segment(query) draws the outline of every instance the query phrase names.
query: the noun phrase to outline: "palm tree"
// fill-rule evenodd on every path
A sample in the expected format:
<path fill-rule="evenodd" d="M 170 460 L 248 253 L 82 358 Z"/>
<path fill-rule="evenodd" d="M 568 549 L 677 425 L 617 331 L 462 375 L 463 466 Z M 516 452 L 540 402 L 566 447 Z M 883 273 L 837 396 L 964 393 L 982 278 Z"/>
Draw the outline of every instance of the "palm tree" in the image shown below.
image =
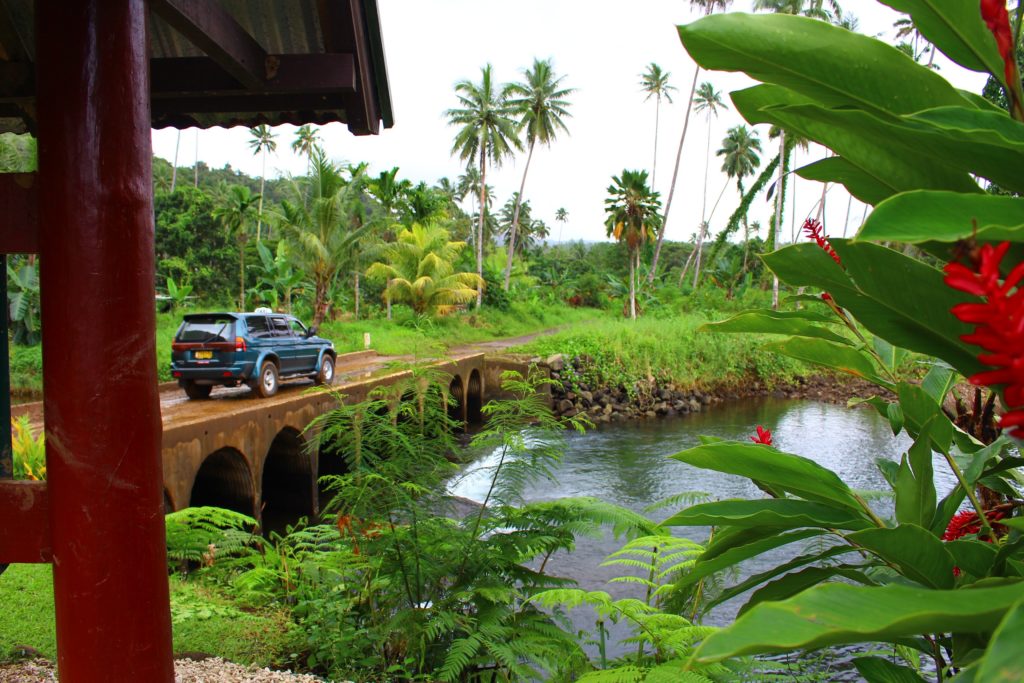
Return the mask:
<path fill-rule="evenodd" d="M 177 132 L 173 164 L 172 167 L 172 176 L 170 186 L 170 192 L 173 193 L 175 189 L 176 183 L 177 170 L 179 151 L 181 136 L 181 129 L 178 129 Z"/>
<path fill-rule="evenodd" d="M 761 143 L 756 134 L 744 125 L 739 125 L 729 129 L 728 133 L 716 155 L 723 157 L 723 164 L 721 170 L 726 173 L 729 179 L 735 178 L 741 199 L 744 194 L 743 178 L 754 174 L 760 164 Z M 701 265 L 701 254 L 702 240 L 698 238 L 694 283 L 694 288 L 698 284 Z"/>
<path fill-rule="evenodd" d="M 240 185 L 232 185 L 221 199 L 221 203 L 214 209 L 213 216 L 221 222 L 229 233 L 234 236 L 239 248 L 240 268 L 240 278 L 239 311 L 245 311 L 245 246 L 249 238 L 247 230 L 248 223 L 251 219 L 254 205 L 261 197 L 252 195 L 248 187 Z"/>
<path fill-rule="evenodd" d="M 836 0 L 754 0 L 753 7 L 754 11 L 763 10 L 775 13 L 797 15 L 814 18 L 837 24 L 842 21 L 843 11 L 839 4 Z"/>
<path fill-rule="evenodd" d="M 487 162 L 498 168 L 504 159 L 513 154 L 513 149 L 522 150 L 522 144 L 518 137 L 512 117 L 515 113 L 508 103 L 509 86 L 496 87 L 492 78 L 492 68 L 490 64 L 482 68 L 482 78 L 479 84 L 464 80 L 457 83 L 455 89 L 461 108 L 446 111 L 450 125 L 459 127 L 454 140 L 452 154 L 457 154 L 462 161 L 478 163 L 480 172 L 480 213 L 476 238 L 476 260 L 478 277 L 483 280 L 483 252 L 485 216 L 487 205 L 485 196 Z M 477 308 L 482 304 L 482 286 L 477 293 Z"/>
<path fill-rule="evenodd" d="M 652 189 L 655 185 L 660 111 L 661 100 L 665 99 L 669 104 L 673 103 L 671 92 L 678 89 L 668 83 L 670 72 L 664 71 L 656 63 L 652 62 L 648 66 L 646 72 L 642 73 L 640 85 L 643 92 L 647 93 L 646 102 L 654 96 L 656 100 L 656 113 L 654 143 L 654 155 L 652 165 L 651 183 Z"/>
<path fill-rule="evenodd" d="M 516 206 L 513 213 L 503 287 L 508 292 L 510 282 L 517 230 L 519 225 L 519 212 L 527 175 L 535 144 L 539 142 L 550 147 L 559 131 L 569 132 L 563 118 L 572 116 L 568 111 L 569 102 L 566 98 L 576 89 L 559 87 L 565 76 L 555 78 L 550 60 L 535 59 L 532 68 L 524 70 L 525 81 L 509 85 L 510 104 L 520 118 L 519 127 L 525 131 L 528 153 L 519 191 L 516 195 Z"/>
<path fill-rule="evenodd" d="M 330 305 L 329 293 L 355 256 L 355 247 L 372 225 L 365 220 L 364 198 L 365 180 L 362 166 L 351 169 L 348 179 L 339 167 L 328 160 L 323 150 L 315 146 L 312 156 L 312 175 L 302 183 L 295 183 L 293 187 L 297 196 L 295 202 L 282 201 L 280 223 L 293 239 L 296 265 L 311 278 L 314 290 L 314 305 L 313 324 L 319 325 L 326 316 Z"/>
<path fill-rule="evenodd" d="M 717 118 L 719 110 L 729 109 L 721 100 L 721 93 L 715 89 L 712 83 L 705 81 L 700 85 L 694 98 L 694 106 L 696 113 L 706 113 L 707 135 L 703 197 L 702 210 L 702 222 L 710 219 L 706 213 L 707 188 L 710 154 L 711 122 L 713 118 Z"/>
<path fill-rule="evenodd" d="M 291 149 L 297 154 L 301 154 L 307 157 L 307 177 L 310 172 L 311 158 L 314 148 L 320 143 L 318 131 L 309 125 L 303 125 L 296 130 L 295 137 L 291 145 Z"/>
<path fill-rule="evenodd" d="M 559 244 L 562 240 L 562 226 L 567 223 L 568 217 L 568 213 L 566 209 L 561 207 L 556 210 L 555 216 L 555 220 L 560 223 L 559 234 Z"/>
<path fill-rule="evenodd" d="M 467 245 L 463 242 L 450 241 L 448 232 L 436 224 L 415 224 L 400 232 L 395 243 L 387 244 L 381 252 L 382 260 L 374 263 L 365 273 L 369 277 L 386 281 L 385 296 L 389 301 L 406 302 L 418 313 L 446 313 L 458 306 L 472 301 L 483 285 L 482 277 L 474 273 L 456 272 L 454 266 L 459 254 Z"/>
<path fill-rule="evenodd" d="M 700 66 L 696 64 L 690 92 L 681 135 L 674 166 L 668 197 L 660 223 L 655 249 L 648 277 L 648 282 L 653 282 L 655 277 L 670 210 L 672 205 L 684 143 L 686 138 L 690 116 L 694 103 L 694 98 L 700 72 Z M 688 0 L 691 8 L 702 8 L 706 17 L 711 14 L 717 9 L 725 9 L 730 5 L 732 0 Z"/>
<path fill-rule="evenodd" d="M 251 138 L 249 142 L 249 146 L 253 151 L 254 155 L 262 153 L 262 163 L 261 182 L 257 221 L 257 242 L 261 241 L 261 226 L 263 214 L 263 196 L 265 189 L 265 176 L 266 158 L 267 152 L 274 152 L 276 149 L 276 137 L 271 129 L 266 125 L 260 125 L 250 130 Z"/>
<path fill-rule="evenodd" d="M 605 202 L 605 210 L 608 215 L 606 222 L 607 233 L 626 245 L 629 264 L 629 314 L 631 319 L 636 319 L 636 277 L 640 246 L 654 236 L 654 229 L 659 221 L 660 201 L 658 193 L 651 190 L 647 183 L 647 172 L 624 170 L 620 177 L 613 176 L 612 183 L 607 189 L 609 195 Z"/>

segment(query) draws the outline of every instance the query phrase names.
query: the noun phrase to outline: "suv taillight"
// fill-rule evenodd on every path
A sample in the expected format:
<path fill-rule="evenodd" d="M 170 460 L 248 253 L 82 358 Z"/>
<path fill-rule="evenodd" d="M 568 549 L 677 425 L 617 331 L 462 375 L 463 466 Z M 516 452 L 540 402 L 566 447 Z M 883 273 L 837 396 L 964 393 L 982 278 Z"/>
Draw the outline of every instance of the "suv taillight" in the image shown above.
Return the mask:
<path fill-rule="evenodd" d="M 245 340 L 243 337 L 236 337 L 235 342 L 235 352 L 243 352 L 247 351 L 247 348 Z"/>

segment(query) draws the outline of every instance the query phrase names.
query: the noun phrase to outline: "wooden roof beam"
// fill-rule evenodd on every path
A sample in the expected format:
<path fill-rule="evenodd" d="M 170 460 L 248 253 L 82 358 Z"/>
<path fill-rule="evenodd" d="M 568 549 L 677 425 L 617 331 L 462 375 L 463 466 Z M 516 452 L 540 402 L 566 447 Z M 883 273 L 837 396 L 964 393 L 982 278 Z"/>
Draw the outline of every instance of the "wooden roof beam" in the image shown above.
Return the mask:
<path fill-rule="evenodd" d="M 0 0 L 0 60 L 15 62 L 29 62 L 29 55 L 24 41 L 15 28 L 13 18 L 5 0 Z"/>
<path fill-rule="evenodd" d="M 209 57 L 163 58 L 151 60 L 151 86 L 153 99 L 183 96 L 256 95 L 294 93 L 298 94 L 355 92 L 356 77 L 353 57 L 349 54 L 312 54 L 308 55 L 270 55 L 267 60 L 275 65 L 274 74 L 259 89 L 241 89 L 230 76 L 221 72 Z"/>
<path fill-rule="evenodd" d="M 317 9 L 323 34 L 325 51 L 329 53 L 352 53 L 355 57 L 356 79 L 356 92 L 347 100 L 348 125 L 351 132 L 357 135 L 378 134 L 380 115 L 376 105 L 376 96 L 372 73 L 372 61 L 364 31 L 365 24 L 360 0 L 317 0 Z"/>
<path fill-rule="evenodd" d="M 267 79 L 267 54 L 257 41 L 217 2 L 206 0 L 152 0 L 151 5 L 154 12 L 162 19 L 208 56 L 247 89 L 258 90 L 262 89 Z"/>

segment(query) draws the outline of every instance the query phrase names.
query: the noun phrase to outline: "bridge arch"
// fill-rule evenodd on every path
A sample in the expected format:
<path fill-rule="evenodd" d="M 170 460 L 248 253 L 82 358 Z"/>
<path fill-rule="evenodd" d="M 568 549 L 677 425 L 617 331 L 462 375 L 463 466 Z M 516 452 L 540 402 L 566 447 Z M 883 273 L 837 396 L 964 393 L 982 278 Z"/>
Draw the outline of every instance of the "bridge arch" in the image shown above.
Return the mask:
<path fill-rule="evenodd" d="M 316 512 L 314 504 L 315 480 L 312 457 L 306 447 L 306 443 L 299 430 L 293 427 L 284 427 L 274 438 L 267 452 L 262 468 L 261 487 L 262 527 L 265 533 L 271 531 L 282 532 L 287 525 L 296 523 L 300 517 L 312 517 Z"/>
<path fill-rule="evenodd" d="M 163 489 L 163 506 L 165 515 L 169 514 L 175 511 L 175 508 L 172 494 L 166 486 Z"/>
<path fill-rule="evenodd" d="M 258 518 L 255 487 L 252 473 L 249 463 L 243 454 L 234 448 L 226 447 L 213 452 L 205 458 L 194 478 L 188 505 L 193 507 L 204 506 L 213 506 L 225 508 L 247 515 Z"/>
<path fill-rule="evenodd" d="M 323 511 L 334 495 L 326 490 L 326 485 L 320 482 L 318 478 L 332 475 L 337 476 L 347 474 L 349 470 L 348 464 L 339 452 L 328 450 L 327 445 L 321 445 L 317 454 L 317 475 L 316 487 L 318 504 L 317 509 L 318 513 Z"/>
<path fill-rule="evenodd" d="M 465 388 L 462 376 L 454 373 L 448 387 L 448 394 L 453 400 L 448 403 L 448 414 L 449 418 L 460 423 L 465 422 L 465 410 L 466 406 L 465 395 Z"/>
<path fill-rule="evenodd" d="M 482 412 L 484 389 L 482 375 L 478 369 L 473 369 L 469 376 L 469 380 L 466 387 L 465 414 L 466 424 L 479 424 L 482 420 Z"/>

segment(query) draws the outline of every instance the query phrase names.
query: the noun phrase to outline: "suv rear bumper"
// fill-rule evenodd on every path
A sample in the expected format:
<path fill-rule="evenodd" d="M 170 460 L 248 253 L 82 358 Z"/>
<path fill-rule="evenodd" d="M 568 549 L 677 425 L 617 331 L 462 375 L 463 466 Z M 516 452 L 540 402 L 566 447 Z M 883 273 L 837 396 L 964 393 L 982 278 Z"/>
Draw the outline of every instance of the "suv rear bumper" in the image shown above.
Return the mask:
<path fill-rule="evenodd" d="M 182 367 L 174 363 L 170 364 L 172 375 L 181 385 L 186 381 L 194 381 L 199 384 L 208 384 L 215 385 L 233 383 L 241 381 L 247 381 L 253 374 L 255 362 L 243 362 L 225 366 L 197 367 Z"/>

